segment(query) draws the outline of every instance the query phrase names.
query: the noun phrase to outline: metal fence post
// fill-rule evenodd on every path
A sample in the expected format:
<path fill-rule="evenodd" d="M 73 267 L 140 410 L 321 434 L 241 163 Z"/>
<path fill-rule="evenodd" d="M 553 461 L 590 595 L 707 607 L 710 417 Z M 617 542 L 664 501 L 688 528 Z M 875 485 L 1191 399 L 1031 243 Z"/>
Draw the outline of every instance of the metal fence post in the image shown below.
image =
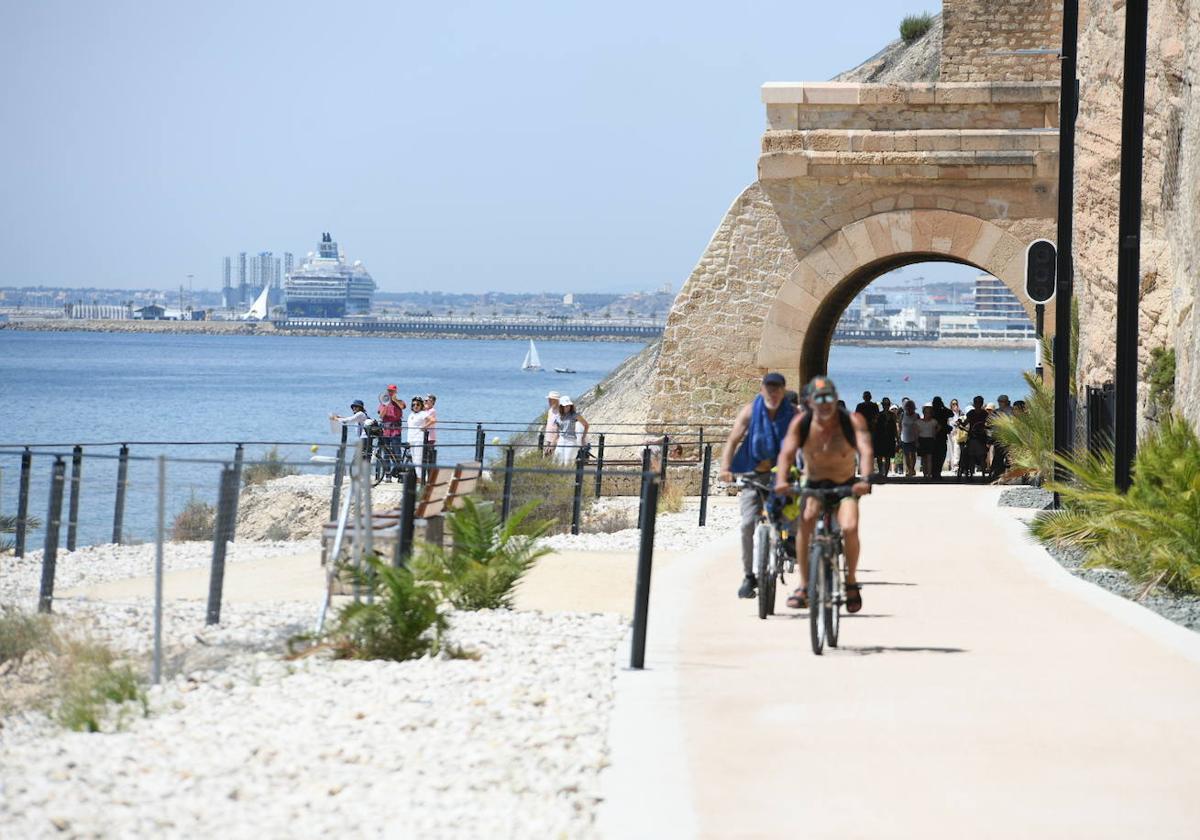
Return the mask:
<path fill-rule="evenodd" d="M 483 462 L 485 451 L 485 433 L 480 422 L 476 427 L 476 434 L 475 461 Z"/>
<path fill-rule="evenodd" d="M 336 521 L 338 517 L 341 493 L 344 478 L 348 429 L 347 425 L 341 427 L 341 440 L 339 445 L 333 482 L 333 491 L 331 500 L 330 519 Z"/>
<path fill-rule="evenodd" d="M 206 621 L 208 625 L 219 624 L 220 616 L 227 543 L 229 538 L 230 518 L 232 503 L 231 495 L 236 492 L 234 471 L 231 466 L 222 467 L 219 488 L 218 507 L 214 525 L 214 538 Z"/>
<path fill-rule="evenodd" d="M 660 480 L 665 486 L 667 479 L 667 472 L 669 457 L 669 436 L 664 434 L 661 446 L 660 475 Z"/>
<path fill-rule="evenodd" d="M 699 526 L 705 526 L 706 522 L 708 499 L 710 487 L 711 457 L 712 459 L 712 445 L 711 443 L 704 446 L 700 493 Z"/>
<path fill-rule="evenodd" d="M 65 472 L 65 464 L 61 457 L 56 457 L 53 466 L 48 511 L 45 532 L 45 538 L 38 608 L 39 613 L 51 613 L 61 519 Z"/>
<path fill-rule="evenodd" d="M 602 475 L 604 463 L 605 437 L 605 433 L 600 433 L 598 440 L 595 479 L 595 494 L 596 498 L 600 498 L 602 491 Z"/>
<path fill-rule="evenodd" d="M 643 505 L 646 511 L 646 521 L 641 531 L 638 563 L 637 567 L 631 655 L 631 668 L 640 670 L 644 667 L 646 639 L 657 505 L 658 499 L 658 482 L 647 474 L 643 496 Z"/>
<path fill-rule="evenodd" d="M 416 503 L 416 478 L 414 470 L 405 470 L 403 482 L 400 528 L 396 545 L 396 553 L 393 565 L 397 568 L 406 568 L 412 553 L 414 538 Z"/>
<path fill-rule="evenodd" d="M 545 433 L 544 429 L 538 433 L 538 451 L 539 455 L 543 455 L 545 452 Z"/>
<path fill-rule="evenodd" d="M 229 541 L 234 541 L 236 537 L 237 519 L 241 487 L 244 456 L 244 447 L 240 442 L 235 449 L 234 466 L 234 491 L 232 499 L 232 510 L 230 522 Z"/>
<path fill-rule="evenodd" d="M 642 459 L 642 463 L 641 482 L 639 490 L 639 498 L 638 529 L 642 528 L 645 520 L 646 488 L 648 477 L 650 473 L 651 455 L 649 445 L 643 448 Z"/>
<path fill-rule="evenodd" d="M 22 452 L 19 484 L 17 518 L 15 540 L 15 557 L 24 557 L 25 551 L 28 520 L 28 507 L 32 452 L 27 448 Z"/>
<path fill-rule="evenodd" d="M 128 471 L 129 447 L 123 443 L 119 451 L 118 468 L 112 537 L 112 543 L 121 544 L 123 540 L 123 525 Z"/>
<path fill-rule="evenodd" d="M 156 525 L 154 611 L 152 678 L 154 684 L 160 683 L 162 671 L 162 619 L 163 597 L 163 573 L 165 526 L 165 505 L 166 461 L 165 456 L 159 455 L 157 461 L 157 502 Z"/>
<path fill-rule="evenodd" d="M 513 473 L 515 457 L 514 447 L 510 445 L 506 448 L 505 459 L 501 516 L 502 523 L 507 521 L 511 511 L 512 491 Z"/>
<path fill-rule="evenodd" d="M 75 445 L 72 454 L 67 539 L 67 551 L 74 551 L 76 547 L 81 486 L 81 475 L 83 452 L 82 446 Z"/>
<path fill-rule="evenodd" d="M 572 535 L 578 535 L 580 531 L 584 474 L 585 458 L 581 449 L 576 458 L 574 490 L 572 512 L 571 531 Z"/>
<path fill-rule="evenodd" d="M 697 451 L 698 461 L 700 454 L 704 449 L 705 445 L 704 440 L 704 427 L 701 425 L 699 428 L 698 444 Z"/>

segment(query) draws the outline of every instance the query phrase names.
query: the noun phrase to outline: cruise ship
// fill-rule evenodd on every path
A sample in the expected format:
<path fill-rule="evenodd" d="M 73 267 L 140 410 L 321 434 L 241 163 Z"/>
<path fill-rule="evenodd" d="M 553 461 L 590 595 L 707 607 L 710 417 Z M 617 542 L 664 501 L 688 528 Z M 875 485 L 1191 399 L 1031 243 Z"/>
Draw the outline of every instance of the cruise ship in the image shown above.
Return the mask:
<path fill-rule="evenodd" d="M 360 260 L 349 265 L 330 233 L 323 233 L 317 252 L 310 252 L 303 263 L 288 275 L 285 282 L 287 317 L 340 318 L 355 315 L 366 315 L 370 310 L 376 285 Z"/>

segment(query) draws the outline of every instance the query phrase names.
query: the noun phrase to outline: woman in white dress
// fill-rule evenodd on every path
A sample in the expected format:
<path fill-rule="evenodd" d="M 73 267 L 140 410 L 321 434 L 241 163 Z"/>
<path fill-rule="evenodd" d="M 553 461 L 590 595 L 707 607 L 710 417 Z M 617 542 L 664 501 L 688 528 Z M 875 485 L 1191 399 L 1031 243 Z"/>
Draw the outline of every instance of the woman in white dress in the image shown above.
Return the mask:
<path fill-rule="evenodd" d="M 571 396 L 560 396 L 558 410 L 554 420 L 557 431 L 557 443 L 554 451 L 556 463 L 565 466 L 573 466 L 580 447 L 586 444 L 586 438 L 589 426 L 588 422 L 576 412 Z"/>
<path fill-rule="evenodd" d="M 429 418 L 429 413 L 425 408 L 424 399 L 415 395 L 410 402 L 410 410 L 407 420 L 407 441 L 410 446 L 413 462 L 416 468 L 418 478 L 424 481 L 424 474 L 422 466 L 424 437 L 424 430 Z"/>

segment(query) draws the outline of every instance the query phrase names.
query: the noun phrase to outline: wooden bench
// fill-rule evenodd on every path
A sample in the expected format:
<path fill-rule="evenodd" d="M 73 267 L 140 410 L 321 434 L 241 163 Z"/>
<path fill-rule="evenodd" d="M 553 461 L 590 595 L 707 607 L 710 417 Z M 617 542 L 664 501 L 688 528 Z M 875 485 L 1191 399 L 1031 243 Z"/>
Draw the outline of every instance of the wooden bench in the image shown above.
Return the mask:
<path fill-rule="evenodd" d="M 482 473 L 480 461 L 457 464 L 453 471 L 443 470 L 431 471 L 414 508 L 414 530 L 423 526 L 425 541 L 441 545 L 444 534 L 444 512 L 461 508 L 463 499 L 475 490 Z M 382 512 L 373 512 L 371 517 L 372 543 L 376 550 L 385 545 L 393 544 L 398 540 L 403 513 L 401 508 L 395 508 Z M 326 563 L 337 534 L 337 521 L 325 523 L 322 529 L 322 566 Z M 354 525 L 348 521 L 342 543 L 342 550 L 353 547 Z"/>

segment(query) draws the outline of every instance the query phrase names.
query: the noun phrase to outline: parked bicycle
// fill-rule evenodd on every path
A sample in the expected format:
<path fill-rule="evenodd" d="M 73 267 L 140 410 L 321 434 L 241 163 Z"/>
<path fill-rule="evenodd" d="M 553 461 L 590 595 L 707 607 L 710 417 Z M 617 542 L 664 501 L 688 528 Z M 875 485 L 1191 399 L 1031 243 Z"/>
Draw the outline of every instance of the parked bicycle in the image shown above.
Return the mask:
<path fill-rule="evenodd" d="M 815 655 L 822 655 L 826 642 L 832 647 L 838 647 L 841 609 L 846 600 L 845 583 L 845 557 L 841 531 L 837 521 L 836 510 L 841 501 L 854 495 L 852 485 L 848 484 L 827 488 L 810 488 L 797 484 L 792 487 L 803 503 L 809 498 L 814 498 L 823 506 L 809 545 L 807 595 L 811 646 Z M 879 476 L 873 475 L 867 479 L 871 484 L 879 483 Z"/>
<path fill-rule="evenodd" d="M 367 426 L 367 436 L 365 440 L 366 456 L 370 465 L 373 485 L 377 485 L 386 480 L 402 480 L 406 470 L 413 469 L 413 459 L 411 445 L 397 437 L 385 437 L 381 436 L 382 426 L 378 421 L 371 421 Z"/>
<path fill-rule="evenodd" d="M 738 485 L 754 489 L 759 501 L 759 520 L 754 532 L 753 567 L 758 580 L 758 613 L 761 620 L 774 614 L 777 583 L 786 583 L 784 572 L 789 574 L 795 571 L 795 549 L 794 534 L 790 534 L 784 522 L 777 516 L 773 515 L 770 503 L 772 488 L 770 484 L 757 481 L 752 476 L 746 475 L 738 478 Z"/>

